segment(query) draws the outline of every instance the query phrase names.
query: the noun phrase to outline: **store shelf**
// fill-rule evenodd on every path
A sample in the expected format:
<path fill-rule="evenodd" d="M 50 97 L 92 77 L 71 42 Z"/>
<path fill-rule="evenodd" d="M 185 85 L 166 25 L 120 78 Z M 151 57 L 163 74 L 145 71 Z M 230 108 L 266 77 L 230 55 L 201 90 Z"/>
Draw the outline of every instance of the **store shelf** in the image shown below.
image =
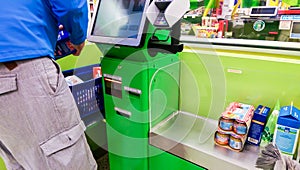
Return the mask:
<path fill-rule="evenodd" d="M 209 43 L 219 45 L 229 45 L 236 46 L 236 45 L 261 47 L 270 48 L 284 48 L 289 49 L 300 50 L 300 43 L 296 42 L 286 42 L 276 41 L 260 40 L 240 39 L 236 39 L 216 38 L 209 39 L 205 38 L 198 38 L 194 36 L 181 36 L 181 41 L 184 42 L 203 43 Z"/>
<path fill-rule="evenodd" d="M 241 39 L 212 38 L 198 38 L 194 36 L 187 35 L 183 35 L 182 37 L 181 35 L 180 41 L 186 45 L 184 46 L 187 46 L 191 48 L 197 47 L 198 48 L 203 48 L 231 50 L 240 51 L 248 51 L 267 53 L 276 54 L 280 54 L 284 55 L 288 54 L 294 56 L 300 56 L 300 43 L 296 42 L 285 42 L 277 41 L 259 40 Z"/>
<path fill-rule="evenodd" d="M 154 146 L 200 166 L 209 169 L 229 169 L 233 170 L 248 169 L 255 169 L 255 163 L 258 156 L 260 148 L 255 146 L 246 145 L 242 152 L 237 152 L 215 145 L 213 140 L 215 132 L 217 128 L 217 121 L 215 120 L 209 119 L 192 114 L 180 111 L 174 113 L 153 128 L 151 129 L 149 143 Z"/>

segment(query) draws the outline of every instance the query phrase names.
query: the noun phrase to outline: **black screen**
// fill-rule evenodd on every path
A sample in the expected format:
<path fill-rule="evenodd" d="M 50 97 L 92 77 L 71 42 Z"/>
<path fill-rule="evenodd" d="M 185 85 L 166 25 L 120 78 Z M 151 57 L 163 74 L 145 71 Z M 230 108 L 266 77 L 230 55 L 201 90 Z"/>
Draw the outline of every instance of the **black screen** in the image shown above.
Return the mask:
<path fill-rule="evenodd" d="M 274 14 L 276 9 L 274 8 L 253 8 L 251 12 L 251 14 Z"/>
<path fill-rule="evenodd" d="M 300 34 L 300 22 L 294 22 L 293 25 L 292 29 L 292 33 L 296 33 Z"/>

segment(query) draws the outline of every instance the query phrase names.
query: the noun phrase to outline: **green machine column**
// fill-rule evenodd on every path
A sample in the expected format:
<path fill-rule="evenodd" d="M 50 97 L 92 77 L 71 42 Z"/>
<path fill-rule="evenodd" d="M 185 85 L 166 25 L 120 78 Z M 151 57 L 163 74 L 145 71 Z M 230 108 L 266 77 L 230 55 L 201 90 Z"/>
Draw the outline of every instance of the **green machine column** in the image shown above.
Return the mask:
<path fill-rule="evenodd" d="M 105 105 L 107 126 L 108 144 L 110 167 L 112 170 L 117 169 L 135 169 L 137 170 L 148 169 L 149 164 L 148 160 L 149 154 L 148 134 L 150 129 L 150 123 L 156 123 L 163 119 L 171 113 L 178 109 L 178 87 L 179 67 L 178 56 L 173 54 L 167 54 L 155 57 L 148 61 L 137 61 L 130 59 L 118 59 L 107 56 L 103 58 L 102 63 Z M 149 110 L 154 114 L 149 119 Z M 138 52 L 138 55 L 146 55 L 142 52 Z"/>
<path fill-rule="evenodd" d="M 102 68 L 104 93 L 104 102 L 106 115 L 108 147 L 110 167 L 113 170 L 125 169 L 136 170 L 142 170 L 149 169 L 150 165 L 149 152 L 150 148 L 149 143 L 149 132 L 151 127 L 161 121 L 174 112 L 178 110 L 179 104 L 179 68 L 180 66 L 177 52 L 182 51 L 183 45 L 179 44 L 180 26 L 180 22 L 169 17 L 165 17 L 163 11 L 170 3 L 176 1 L 156 1 L 151 4 L 152 0 L 133 0 L 120 2 L 116 0 L 103 0 L 98 3 L 95 16 L 94 21 L 91 27 L 89 40 L 96 43 L 104 56 L 101 64 Z M 185 3 L 185 8 L 181 8 L 175 11 L 181 15 L 186 12 L 189 3 Z M 174 4 L 178 6 L 184 1 L 181 0 Z M 158 4 L 160 13 L 157 13 L 157 6 Z M 154 13 L 158 15 L 150 15 Z"/>

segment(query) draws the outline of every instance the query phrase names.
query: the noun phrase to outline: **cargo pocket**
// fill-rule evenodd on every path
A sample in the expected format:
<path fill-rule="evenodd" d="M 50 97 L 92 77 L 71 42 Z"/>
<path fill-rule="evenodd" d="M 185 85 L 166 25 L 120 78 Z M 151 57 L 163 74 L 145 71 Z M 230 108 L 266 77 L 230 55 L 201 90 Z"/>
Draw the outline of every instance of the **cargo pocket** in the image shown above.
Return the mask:
<path fill-rule="evenodd" d="M 0 75 L 0 95 L 3 94 L 10 92 L 18 90 L 17 89 L 17 75 L 15 74 L 6 74 L 4 75 Z"/>
<path fill-rule="evenodd" d="M 40 143 L 40 148 L 41 148 L 46 158 L 47 163 L 50 169 L 90 169 L 93 160 L 88 153 L 89 149 L 85 141 L 84 134 L 85 127 L 82 121 L 81 123 L 66 131 L 60 133 L 41 144 Z"/>

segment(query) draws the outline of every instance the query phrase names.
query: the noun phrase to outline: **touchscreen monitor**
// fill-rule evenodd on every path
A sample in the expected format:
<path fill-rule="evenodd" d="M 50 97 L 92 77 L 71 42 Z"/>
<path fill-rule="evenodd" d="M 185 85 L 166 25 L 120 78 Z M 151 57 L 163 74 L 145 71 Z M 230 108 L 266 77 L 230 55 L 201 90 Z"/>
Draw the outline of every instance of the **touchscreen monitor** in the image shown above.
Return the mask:
<path fill-rule="evenodd" d="M 145 13 L 150 2 L 150 0 L 99 0 L 96 6 L 96 12 L 93 17 L 88 36 L 88 40 L 96 43 L 111 44 L 131 46 L 139 46 L 141 42 L 142 35 L 144 30 L 146 19 L 146 15 Z"/>

